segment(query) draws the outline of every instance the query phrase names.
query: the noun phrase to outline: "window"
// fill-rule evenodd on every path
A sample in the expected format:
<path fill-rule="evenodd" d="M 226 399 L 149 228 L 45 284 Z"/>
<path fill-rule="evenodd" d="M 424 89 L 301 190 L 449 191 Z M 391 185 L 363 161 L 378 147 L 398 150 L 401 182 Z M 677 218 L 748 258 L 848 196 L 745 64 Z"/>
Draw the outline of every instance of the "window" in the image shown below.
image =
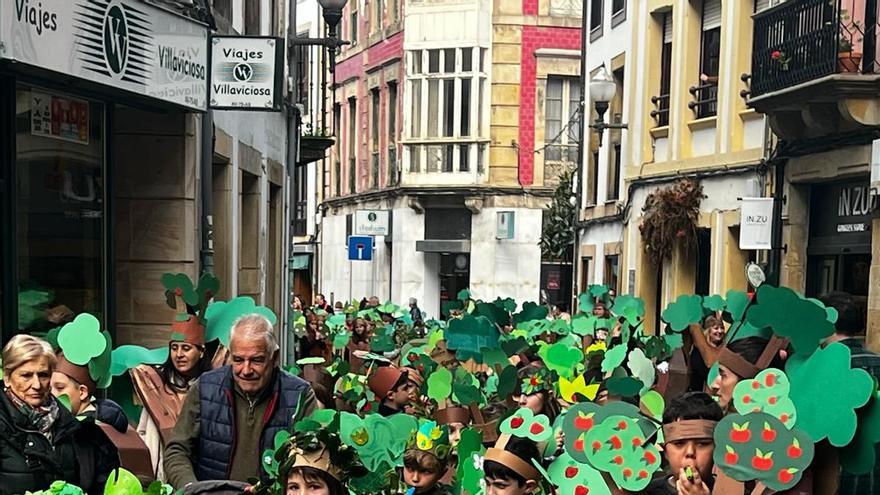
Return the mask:
<path fill-rule="evenodd" d="M 621 144 L 618 143 L 613 146 L 613 158 L 612 165 L 609 169 L 608 174 L 608 178 L 607 199 L 610 201 L 619 199 L 619 189 L 621 161 L 621 157 L 622 151 Z"/>
<path fill-rule="evenodd" d="M 619 275 L 619 255 L 615 254 L 616 255 L 609 255 L 605 256 L 604 275 L 604 284 L 611 289 L 618 291 Z"/>
<path fill-rule="evenodd" d="M 303 236 L 307 235 L 307 221 L 306 217 L 307 211 L 307 184 L 306 165 L 296 164 L 294 171 L 293 183 L 294 193 L 294 211 L 293 236 Z"/>
<path fill-rule="evenodd" d="M 349 22 L 349 37 L 348 41 L 353 45 L 357 44 L 358 36 L 358 21 L 357 2 L 350 3 Z"/>
<path fill-rule="evenodd" d="M 404 150 L 409 172 L 453 173 L 472 171 L 474 163 L 481 164 L 484 150 L 479 144 L 482 114 L 479 108 L 482 104 L 486 76 L 481 63 L 478 69 L 475 58 L 484 56 L 484 49 L 474 48 L 451 48 L 410 51 L 408 55 L 410 101 L 406 109 L 410 117 L 407 140 L 411 143 Z"/>
<path fill-rule="evenodd" d="M 398 88 L 396 82 L 389 82 L 387 88 L 387 107 L 388 153 L 387 162 L 388 160 L 388 185 L 396 185 L 397 179 L 397 135 L 398 95 Z"/>
<path fill-rule="evenodd" d="M 336 138 L 336 159 L 334 163 L 334 188 L 335 196 L 341 196 L 341 166 L 340 157 L 342 152 L 341 141 L 341 132 L 340 128 L 341 124 L 342 109 L 340 103 L 337 102 L 333 104 L 333 125 L 334 135 Z"/>
<path fill-rule="evenodd" d="M 245 0 L 245 35 L 261 35 L 261 4 L 262 0 Z"/>
<path fill-rule="evenodd" d="M 371 178 L 371 185 L 374 189 L 379 187 L 380 147 L 380 92 L 377 87 L 371 91 L 371 129 L 370 133 L 371 145 L 371 162 L 370 166 Z"/>
<path fill-rule="evenodd" d="M 626 0 L 612 0 L 612 28 L 618 25 L 626 19 Z"/>
<path fill-rule="evenodd" d="M 717 84 L 719 72 L 720 52 L 721 6 L 721 0 L 703 0 L 700 70 L 699 84 L 695 93 L 695 108 L 698 119 L 717 115 L 717 99 L 718 91 Z"/>
<path fill-rule="evenodd" d="M 565 162 L 576 163 L 578 156 L 578 137 L 580 94 L 580 80 L 576 77 L 568 77 L 550 76 L 547 80 L 547 85 L 545 107 L 545 160 L 553 162 Z"/>
<path fill-rule="evenodd" d="M 232 0 L 213 0 L 213 14 L 216 16 L 220 16 L 224 18 L 228 21 L 232 19 Z"/>
<path fill-rule="evenodd" d="M 591 41 L 594 40 L 602 35 L 604 4 L 604 0 L 590 0 L 590 33 Z"/>
<path fill-rule="evenodd" d="M 589 276 L 590 268 L 592 261 L 592 257 L 582 257 L 581 260 L 580 285 L 580 290 L 585 291 L 591 285 L 591 281 Z"/>
<path fill-rule="evenodd" d="M 669 122 L 671 82 L 672 60 L 673 49 L 672 42 L 673 33 L 672 16 L 672 11 L 665 13 L 662 17 L 662 24 L 663 30 L 662 37 L 660 83 L 660 94 L 654 98 L 655 109 L 653 114 L 657 122 L 658 126 L 667 126 Z"/>
<path fill-rule="evenodd" d="M 303 113 L 308 114 L 309 110 L 311 79 L 310 81 L 311 72 L 309 56 L 312 47 L 305 45 L 299 45 L 294 48 L 296 51 L 296 58 L 299 75 L 298 87 L 297 90 L 299 103 L 303 105 Z M 297 37 L 308 38 L 308 32 L 299 33 Z"/>
<path fill-rule="evenodd" d="M 384 10 L 383 0 L 371 0 L 372 2 L 371 22 L 371 34 L 382 30 L 383 26 Z"/>
<path fill-rule="evenodd" d="M 356 153 L 357 125 L 357 99 L 352 97 L 348 99 L 348 132 L 347 136 L 348 150 L 347 154 L 349 181 L 349 193 L 352 194 L 356 192 L 356 183 L 357 161 Z"/>
<path fill-rule="evenodd" d="M 398 19 L 398 5 L 397 0 L 388 0 L 386 9 L 387 9 L 386 13 L 387 23 L 390 26 L 396 23 Z"/>
<path fill-rule="evenodd" d="M 588 205 L 597 205 L 597 187 L 598 173 L 599 159 L 600 155 L 598 150 L 596 150 L 591 153 L 591 159 L 588 164 L 587 185 L 587 197 Z"/>

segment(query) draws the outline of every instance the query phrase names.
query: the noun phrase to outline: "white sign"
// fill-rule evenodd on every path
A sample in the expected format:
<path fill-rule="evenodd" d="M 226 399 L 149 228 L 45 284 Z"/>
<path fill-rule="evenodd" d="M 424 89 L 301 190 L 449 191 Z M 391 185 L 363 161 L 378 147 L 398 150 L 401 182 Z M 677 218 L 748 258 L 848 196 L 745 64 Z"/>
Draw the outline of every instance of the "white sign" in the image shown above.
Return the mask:
<path fill-rule="evenodd" d="M 501 240 L 508 240 L 514 238 L 515 230 L 514 231 L 515 223 L 515 212 L 511 211 L 504 211 L 500 212 L 497 212 L 496 225 L 496 239 Z"/>
<path fill-rule="evenodd" d="M 198 110 L 205 110 L 207 102 L 207 26 L 136 0 L 1 0 L 0 5 L 0 57 L 76 77 Z"/>
<path fill-rule="evenodd" d="M 211 62 L 210 107 L 216 109 L 243 109 L 277 111 L 281 110 L 281 102 L 283 67 L 283 44 L 280 39 L 270 37 L 217 36 L 211 38 Z"/>
<path fill-rule="evenodd" d="M 357 210 L 355 217 L 355 235 L 362 236 L 385 236 L 389 235 L 390 229 L 389 230 L 390 218 L 389 211 L 385 210 Z"/>
<path fill-rule="evenodd" d="M 741 211 L 740 233 L 739 244 L 740 249 L 757 249 L 762 250 L 771 249 L 773 205 L 773 198 L 742 198 Z"/>

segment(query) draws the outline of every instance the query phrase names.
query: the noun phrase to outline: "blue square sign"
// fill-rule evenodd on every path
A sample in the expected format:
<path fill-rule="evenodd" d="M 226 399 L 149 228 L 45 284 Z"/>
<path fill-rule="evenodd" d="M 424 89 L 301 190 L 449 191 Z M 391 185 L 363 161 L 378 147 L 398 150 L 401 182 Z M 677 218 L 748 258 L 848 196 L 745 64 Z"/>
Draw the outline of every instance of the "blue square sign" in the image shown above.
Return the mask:
<path fill-rule="evenodd" d="M 348 239 L 348 260 L 353 261 L 371 261 L 373 252 L 373 237 L 369 236 L 350 236 Z"/>

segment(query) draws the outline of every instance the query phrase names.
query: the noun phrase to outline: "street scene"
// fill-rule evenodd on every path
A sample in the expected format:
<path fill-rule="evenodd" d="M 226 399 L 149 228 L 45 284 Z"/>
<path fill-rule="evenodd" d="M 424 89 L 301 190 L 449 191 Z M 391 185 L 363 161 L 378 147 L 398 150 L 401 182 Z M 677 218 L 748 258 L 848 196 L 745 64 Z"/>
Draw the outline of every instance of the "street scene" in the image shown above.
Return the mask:
<path fill-rule="evenodd" d="M 0 0 L 0 379 L 0 495 L 880 495 L 880 12 L 876 0 Z"/>

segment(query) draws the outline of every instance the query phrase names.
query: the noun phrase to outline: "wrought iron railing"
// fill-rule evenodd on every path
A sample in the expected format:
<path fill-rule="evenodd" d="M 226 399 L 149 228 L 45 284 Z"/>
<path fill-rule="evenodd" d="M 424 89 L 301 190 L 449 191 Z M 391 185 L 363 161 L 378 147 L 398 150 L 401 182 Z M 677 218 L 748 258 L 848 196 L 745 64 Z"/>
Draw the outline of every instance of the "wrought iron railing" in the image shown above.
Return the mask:
<path fill-rule="evenodd" d="M 689 92 L 694 99 L 688 103 L 688 107 L 693 110 L 698 119 L 710 117 L 717 115 L 717 106 L 718 86 L 714 83 L 704 83 L 697 86 L 693 86 L 689 88 Z"/>
<path fill-rule="evenodd" d="M 669 93 L 664 95 L 654 96 L 651 99 L 652 104 L 654 105 L 655 109 L 651 111 L 651 117 L 655 119 L 658 127 L 667 126 L 669 123 L 670 97 Z"/>
<path fill-rule="evenodd" d="M 751 91 L 752 98 L 836 73 L 876 73 L 880 67 L 877 57 L 878 0 L 798 0 L 785 2 L 754 16 L 754 32 L 752 58 Z"/>

